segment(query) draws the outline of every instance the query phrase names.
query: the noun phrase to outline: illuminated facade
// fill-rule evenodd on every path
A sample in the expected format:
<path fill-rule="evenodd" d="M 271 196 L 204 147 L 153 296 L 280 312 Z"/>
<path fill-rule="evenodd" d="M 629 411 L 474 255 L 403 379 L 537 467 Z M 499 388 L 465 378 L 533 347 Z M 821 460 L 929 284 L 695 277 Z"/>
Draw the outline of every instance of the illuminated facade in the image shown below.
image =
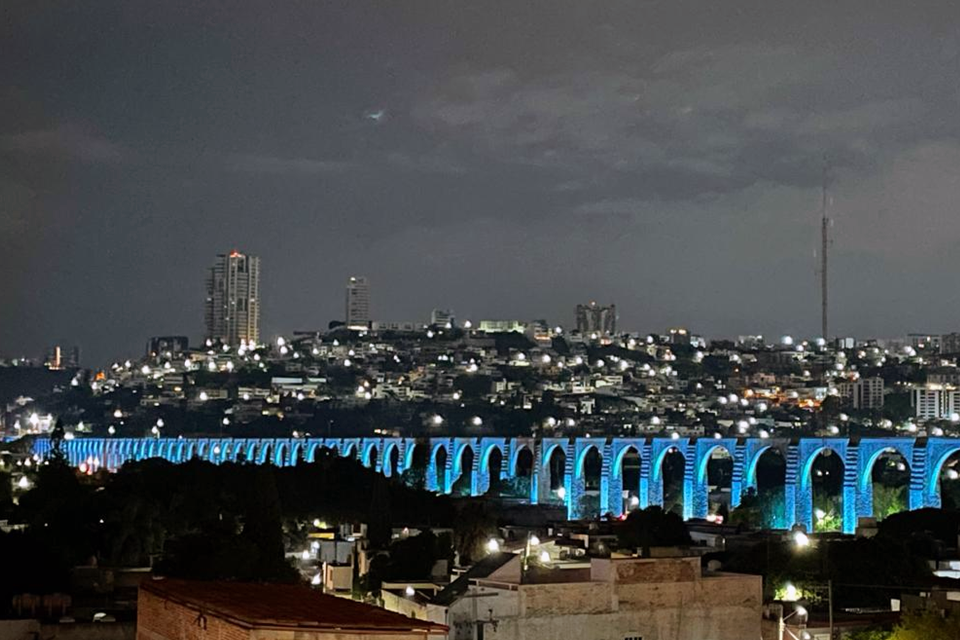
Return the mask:
<path fill-rule="evenodd" d="M 370 328 L 370 294 L 369 283 L 365 277 L 350 277 L 346 287 L 345 316 L 346 325 L 349 329 L 364 330 Z"/>
<path fill-rule="evenodd" d="M 206 282 L 207 292 L 205 311 L 206 338 L 232 345 L 238 345 L 242 343 L 258 343 L 260 338 L 260 258 L 256 256 L 246 255 L 235 250 L 230 253 L 218 255 L 214 264 L 209 270 Z"/>
<path fill-rule="evenodd" d="M 577 331 L 584 335 L 589 335 L 594 333 L 602 335 L 612 335 L 616 333 L 616 326 L 617 318 L 615 305 L 598 305 L 595 301 L 588 304 L 581 304 L 576 306 L 576 323 Z"/>

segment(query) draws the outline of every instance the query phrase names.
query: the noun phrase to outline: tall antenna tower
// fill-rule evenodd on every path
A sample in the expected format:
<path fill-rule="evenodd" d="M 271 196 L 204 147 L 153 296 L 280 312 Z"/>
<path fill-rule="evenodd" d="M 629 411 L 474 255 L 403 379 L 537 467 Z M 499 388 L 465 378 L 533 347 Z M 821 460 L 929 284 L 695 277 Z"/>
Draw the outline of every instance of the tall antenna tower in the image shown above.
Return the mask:
<path fill-rule="evenodd" d="M 823 165 L 821 216 L 821 301 L 822 322 L 821 336 L 824 340 L 828 340 L 828 247 L 829 243 L 828 230 L 829 224 L 828 211 L 828 196 L 827 192 L 828 178 L 828 164 L 825 156 Z"/>

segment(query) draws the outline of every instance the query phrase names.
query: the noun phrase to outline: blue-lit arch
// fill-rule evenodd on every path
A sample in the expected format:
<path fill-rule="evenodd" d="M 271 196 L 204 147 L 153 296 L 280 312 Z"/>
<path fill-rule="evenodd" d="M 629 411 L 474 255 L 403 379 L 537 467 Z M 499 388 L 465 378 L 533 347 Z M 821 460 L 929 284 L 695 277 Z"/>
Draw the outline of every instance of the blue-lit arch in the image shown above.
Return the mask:
<path fill-rule="evenodd" d="M 861 490 L 866 489 L 867 485 L 872 484 L 872 471 L 878 459 L 885 454 L 896 453 L 903 459 L 908 471 L 910 468 L 910 460 L 897 446 L 887 446 L 889 447 L 880 448 L 870 454 L 863 464 L 863 469 L 859 479 L 859 485 Z"/>
<path fill-rule="evenodd" d="M 697 483 L 702 483 L 706 482 L 709 463 L 714 452 L 720 449 L 726 451 L 729 456 L 733 458 L 733 453 L 725 444 L 717 444 L 708 448 L 699 462 L 699 467 L 696 472 Z"/>
<path fill-rule="evenodd" d="M 514 447 L 511 453 L 509 470 L 510 475 L 515 477 L 519 475 L 519 463 L 520 455 L 525 451 L 529 453 L 531 457 L 531 473 L 533 472 L 533 468 L 535 465 L 535 455 L 533 450 L 526 444 L 521 444 L 521 445 Z"/>
<path fill-rule="evenodd" d="M 467 442 L 463 442 L 458 445 L 454 456 L 452 480 L 454 484 L 461 476 L 464 470 L 462 466 L 464 454 L 469 449 L 474 458 L 475 462 L 477 454 L 474 449 L 471 443 Z M 472 467 L 470 471 L 472 472 Z"/>
<path fill-rule="evenodd" d="M 612 466 L 612 473 L 616 476 L 622 475 L 623 468 L 622 470 L 623 461 L 628 453 L 633 452 L 637 455 L 638 458 L 642 460 L 642 454 L 639 448 L 636 445 L 628 444 L 621 447 L 614 457 L 614 462 Z"/>
<path fill-rule="evenodd" d="M 400 455 L 400 448 L 397 442 L 391 441 L 384 444 L 383 459 L 381 465 L 384 474 L 388 477 L 398 474 L 403 463 L 403 459 Z M 396 452 L 396 468 L 394 468 L 394 452 Z"/>
<path fill-rule="evenodd" d="M 369 468 L 375 467 L 378 461 L 382 467 L 382 460 L 380 454 L 380 447 L 376 441 L 369 442 L 365 442 L 362 457 L 362 464 Z M 376 456 L 376 462 L 373 461 L 373 456 Z"/>
<path fill-rule="evenodd" d="M 480 467 L 481 473 L 489 473 L 489 464 L 490 458 L 494 450 L 498 451 L 501 456 L 501 467 L 506 457 L 503 448 L 499 443 L 492 443 L 485 447 L 481 456 Z"/>
<path fill-rule="evenodd" d="M 583 475 L 585 461 L 588 454 L 591 450 L 595 451 L 602 461 L 603 457 L 603 453 L 599 447 L 594 443 L 590 443 L 582 448 L 576 460 L 575 473 L 577 477 L 582 477 Z"/>
<path fill-rule="evenodd" d="M 414 455 L 418 448 L 423 444 L 414 440 L 409 440 L 406 445 L 402 462 L 404 471 L 412 468 L 414 464 Z"/>
<path fill-rule="evenodd" d="M 939 482 L 943 467 L 949 458 L 960 451 L 960 441 L 956 446 L 943 448 L 935 460 L 929 471 L 927 486 L 927 490 L 930 495 L 940 495 L 940 489 Z"/>
<path fill-rule="evenodd" d="M 257 464 L 264 464 L 270 462 L 272 457 L 274 448 L 272 445 L 272 441 L 266 441 L 261 443 L 257 451 L 257 459 L 256 457 Z"/>
<path fill-rule="evenodd" d="M 838 451 L 838 449 L 828 445 L 824 445 L 814 449 L 804 460 L 800 475 L 799 481 L 802 488 L 806 489 L 812 487 L 812 468 L 815 462 L 824 452 L 829 450 L 832 455 L 836 455 L 840 460 L 846 471 L 846 463 L 842 452 Z"/>
<path fill-rule="evenodd" d="M 687 454 L 682 450 L 681 445 L 675 444 L 668 446 L 664 446 L 654 459 L 654 463 L 651 469 L 652 480 L 659 481 L 662 479 L 662 470 L 663 464 L 667 456 L 672 452 L 679 453 L 683 459 L 685 465 L 690 463 L 687 459 Z"/>

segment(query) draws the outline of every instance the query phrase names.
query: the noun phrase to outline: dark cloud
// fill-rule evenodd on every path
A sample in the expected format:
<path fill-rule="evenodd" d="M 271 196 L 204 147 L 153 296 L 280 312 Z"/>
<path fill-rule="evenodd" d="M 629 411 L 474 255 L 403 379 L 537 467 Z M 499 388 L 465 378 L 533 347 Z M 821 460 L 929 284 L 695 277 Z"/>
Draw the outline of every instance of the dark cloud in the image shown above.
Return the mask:
<path fill-rule="evenodd" d="M 283 6 L 196 2 L 156 4 L 131 0 L 53 8 L 14 4 L 0 28 L 4 51 L 0 82 L 0 353 L 38 353 L 52 339 L 81 343 L 95 361 L 128 354 L 153 333 L 200 333 L 203 271 L 214 254 L 236 246 L 264 257 L 264 327 L 268 333 L 322 325 L 341 314 L 342 286 L 348 274 L 367 274 L 373 282 L 375 316 L 387 319 L 425 319 L 433 306 L 453 307 L 461 317 L 513 316 L 569 322 L 574 304 L 587 298 L 616 301 L 625 327 L 651 331 L 682 322 L 708 334 L 815 332 L 819 322 L 814 255 L 823 156 L 829 157 L 834 233 L 834 325 L 839 332 L 882 335 L 955 329 L 956 306 L 946 295 L 931 303 L 927 292 L 952 290 L 960 232 L 956 167 L 960 166 L 959 15 L 952 4 L 856 0 L 844 3 L 642 2 L 407 3 L 331 2 Z"/>
<path fill-rule="evenodd" d="M 43 157 L 50 160 L 90 162 L 120 162 L 124 157 L 124 151 L 121 147 L 100 136 L 85 131 L 75 126 L 61 124 L 54 128 L 34 130 L 0 136 L 0 149 L 10 152 Z"/>
<path fill-rule="evenodd" d="M 226 157 L 226 166 L 229 170 L 254 174 L 299 174 L 308 175 L 343 171 L 352 167 L 351 163 L 338 161 L 307 158 L 281 158 L 273 156 L 263 156 L 247 154 L 236 154 Z"/>

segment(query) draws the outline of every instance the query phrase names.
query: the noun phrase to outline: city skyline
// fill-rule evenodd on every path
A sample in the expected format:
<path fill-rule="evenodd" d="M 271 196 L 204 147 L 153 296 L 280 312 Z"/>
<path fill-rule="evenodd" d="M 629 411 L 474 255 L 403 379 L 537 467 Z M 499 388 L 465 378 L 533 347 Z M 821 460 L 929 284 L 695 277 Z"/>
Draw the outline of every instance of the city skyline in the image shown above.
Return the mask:
<path fill-rule="evenodd" d="M 928 291 L 950 291 L 960 236 L 954 168 L 960 161 L 955 89 L 957 15 L 947 3 L 932 3 L 922 13 L 892 2 L 858 2 L 825 9 L 782 2 L 716 6 L 615 3 L 601 11 L 577 5 L 504 5 L 496 11 L 437 4 L 429 12 L 362 2 L 316 5 L 288 12 L 224 11 L 205 5 L 166 11 L 135 3 L 107 3 L 76 15 L 17 5 L 0 33 L 12 64 L 0 71 L 0 106 L 7 117 L 0 132 L 0 353 L 41 353 L 51 342 L 80 343 L 89 362 L 102 362 L 138 349 L 145 336 L 196 331 L 196 301 L 204 295 L 196 276 L 217 248 L 239 246 L 265 260 L 263 333 L 270 336 L 341 317 L 343 278 L 360 272 L 377 284 L 377 316 L 407 320 L 439 306 L 456 309 L 460 317 L 568 318 L 572 304 L 588 299 L 615 300 L 625 328 L 642 330 L 686 324 L 708 335 L 819 333 L 817 258 L 822 158 L 831 165 L 831 326 L 835 335 L 893 335 L 909 331 L 952 332 L 958 302 Z"/>
<path fill-rule="evenodd" d="M 345 302 L 339 314 L 318 320 L 313 324 L 265 334 L 260 333 L 261 315 L 260 257 L 233 248 L 227 253 L 217 254 L 213 266 L 207 267 L 204 281 L 205 297 L 202 302 L 203 323 L 198 327 L 173 327 L 170 333 L 233 345 L 252 344 L 269 344 L 275 339 L 301 331 L 325 331 L 340 324 L 355 331 L 370 329 L 385 330 L 393 326 L 425 329 L 436 322 L 437 316 L 454 318 L 452 310 L 437 308 L 418 310 L 413 318 L 382 317 L 372 313 L 370 280 L 364 276 L 351 276 L 346 279 Z M 481 312 L 474 316 L 455 319 L 459 326 L 484 332 L 483 323 L 499 325 L 520 324 L 531 332 L 535 323 L 546 321 L 548 326 L 562 327 L 586 335 L 666 335 L 681 331 L 686 335 L 689 328 L 665 327 L 621 327 L 616 302 L 598 305 L 595 300 L 586 304 L 578 303 L 568 310 L 567 316 L 560 319 L 546 318 L 535 312 L 529 316 L 497 316 Z M 765 334 L 749 330 L 735 334 L 710 333 L 709 327 L 696 327 L 694 333 L 708 339 L 731 340 L 742 338 L 763 338 L 766 345 L 776 344 L 788 340 L 817 340 L 823 336 L 789 332 Z M 866 336 L 847 334 L 831 336 L 830 340 L 865 339 L 895 340 L 920 336 L 951 339 L 958 334 L 954 330 L 927 332 L 906 329 L 898 333 Z M 62 348 L 51 339 L 45 346 L 44 357 L 25 351 L 7 353 L 0 351 L 0 358 L 32 360 L 49 364 L 52 352 Z M 117 353 L 113 359 L 94 362 L 84 361 L 84 367 L 103 367 L 136 354 L 135 350 Z M 241 298 L 245 300 L 248 307 L 231 320 L 224 311 L 216 313 L 217 309 L 227 309 L 238 305 Z M 170 339 L 169 337 L 141 336 L 138 341 L 148 340 L 148 352 L 153 341 Z M 74 345 L 72 349 L 77 363 L 82 345 Z M 606 325 L 606 331 L 597 329 Z M 502 329 L 511 332 L 516 328 Z"/>

